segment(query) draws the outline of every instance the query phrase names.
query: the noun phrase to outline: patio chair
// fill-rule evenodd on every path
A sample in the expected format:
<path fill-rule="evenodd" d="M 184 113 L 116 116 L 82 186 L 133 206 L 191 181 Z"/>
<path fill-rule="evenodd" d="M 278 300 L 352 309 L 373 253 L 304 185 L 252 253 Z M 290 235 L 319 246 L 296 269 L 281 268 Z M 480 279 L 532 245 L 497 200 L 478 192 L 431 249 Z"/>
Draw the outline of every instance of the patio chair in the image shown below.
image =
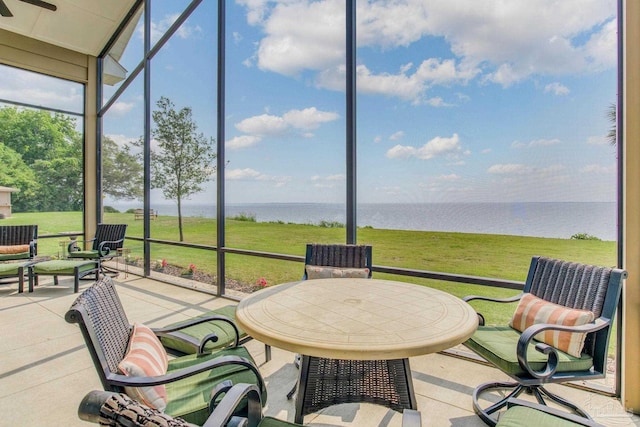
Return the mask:
<path fill-rule="evenodd" d="M 226 317 L 232 320 L 235 328 L 239 333 L 241 345 L 253 338 L 235 325 L 235 305 L 229 305 L 224 307 L 203 313 L 198 319 L 205 318 L 211 319 L 185 328 L 177 329 L 173 332 L 165 334 L 161 338 L 163 345 L 173 353 L 181 355 L 195 353 L 203 338 L 207 336 L 218 336 L 218 341 L 208 341 L 205 348 L 210 351 L 227 345 L 235 336 L 229 324 L 217 322 L 216 319 L 220 316 Z M 342 268 L 341 272 L 362 275 L 371 278 L 371 246 L 343 245 L 330 245 L 308 244 L 306 250 L 304 280 L 308 279 L 307 266 L 315 270 L 310 273 L 317 276 L 329 274 L 330 270 L 321 268 L 325 266 Z M 271 349 L 270 345 L 265 345 L 265 359 L 268 363 L 271 359 Z M 167 326 L 172 327 L 178 326 L 178 322 Z M 361 269 L 356 271 L 355 267 Z"/>
<path fill-rule="evenodd" d="M 126 395 L 118 393 L 99 391 L 92 391 L 86 395 L 79 406 L 78 413 L 80 419 L 110 427 L 150 427 L 154 426 L 173 427 L 184 427 L 188 425 L 181 419 L 169 416 L 131 399 Z M 300 425 L 284 421 L 271 417 L 263 417 L 261 409 L 261 397 L 257 387 L 249 384 L 236 384 L 227 391 L 223 399 L 214 408 L 202 427 L 220 427 L 230 425 L 244 425 L 250 427 L 299 427 Z M 413 410 L 406 410 L 403 414 L 403 427 L 421 427 L 421 422 L 420 412 Z M 245 396 L 248 401 L 247 417 L 243 418 L 233 415 L 238 404 Z"/>
<path fill-rule="evenodd" d="M 75 259 L 85 259 L 96 260 L 98 263 L 99 271 L 104 274 L 108 271 L 113 274 L 117 272 L 106 269 L 101 263 L 109 260 L 119 255 L 117 251 L 123 247 L 127 228 L 127 224 L 106 224 L 100 223 L 97 226 L 94 238 L 89 240 L 81 241 L 73 241 L 68 244 L 68 258 Z M 81 249 L 80 244 L 83 246 L 92 242 L 91 249 Z"/>
<path fill-rule="evenodd" d="M 498 422 L 497 427 L 517 427 L 540 426 L 567 427 L 581 426 L 594 427 L 603 427 L 602 425 L 586 418 L 578 416 L 547 406 L 519 399 L 512 398 L 507 401 L 507 409 Z"/>
<path fill-rule="evenodd" d="M 487 425 L 496 426 L 496 418 L 491 416 L 506 406 L 509 399 L 517 397 L 524 391 L 530 393 L 542 404 L 548 399 L 567 408 L 585 418 L 590 419 L 589 415 L 579 407 L 546 389 L 544 384 L 605 378 L 610 333 L 613 318 L 621 293 L 622 280 L 626 277 L 626 272 L 620 269 L 594 266 L 541 257 L 533 257 L 522 293 L 514 297 L 501 299 L 479 296 L 467 296 L 464 301 L 481 300 L 502 303 L 520 301 L 509 326 L 487 326 L 483 315 L 479 314 L 480 325 L 474 336 L 464 344 L 512 378 L 516 382 L 488 382 L 477 387 L 473 393 L 473 406 L 475 411 Z M 505 397 L 485 408 L 481 407 L 478 399 L 484 392 L 508 390 Z"/>
<path fill-rule="evenodd" d="M 38 225 L 2 225 L 0 228 L 0 261 L 27 260 L 32 260 L 37 254 L 37 247 Z"/>
<path fill-rule="evenodd" d="M 340 277 L 353 277 L 372 278 L 372 247 L 367 245 L 347 245 L 325 244 L 307 244 L 306 248 L 305 263 L 305 270 L 303 276 L 303 280 L 319 278 Z"/>
<path fill-rule="evenodd" d="M 22 294 L 24 287 L 24 277 L 29 271 L 29 266 L 33 265 L 33 260 L 37 253 L 37 241 L 38 225 L 2 225 L 0 228 L 0 284 L 5 284 L 18 282 L 18 292 Z"/>
<path fill-rule="evenodd" d="M 306 245 L 305 262 L 303 280 L 309 280 L 327 278 L 372 278 L 372 246 L 366 245 L 340 244 L 323 244 L 313 243 Z M 336 368 L 340 361 L 328 359 L 321 359 L 327 364 Z M 302 356 L 296 353 L 294 361 L 295 367 L 300 368 Z M 297 383 L 292 388 L 287 395 L 287 399 L 291 399 L 297 390 Z M 366 363 L 361 361 L 341 361 L 350 365 Z"/>
<path fill-rule="evenodd" d="M 78 324 L 104 389 L 108 391 L 123 392 L 134 398 L 171 416 L 180 416 L 188 422 L 202 425 L 209 415 L 209 396 L 225 390 L 233 384 L 244 383 L 256 384 L 262 395 L 266 396 L 264 381 L 248 351 L 242 346 L 229 347 L 211 354 L 196 354 L 169 359 L 156 335 L 170 331 L 170 329 L 151 329 L 142 324 L 130 325 L 110 276 L 102 276 L 99 280 L 81 294 L 65 315 L 66 322 Z M 239 409 L 246 408 L 246 401 Z"/>

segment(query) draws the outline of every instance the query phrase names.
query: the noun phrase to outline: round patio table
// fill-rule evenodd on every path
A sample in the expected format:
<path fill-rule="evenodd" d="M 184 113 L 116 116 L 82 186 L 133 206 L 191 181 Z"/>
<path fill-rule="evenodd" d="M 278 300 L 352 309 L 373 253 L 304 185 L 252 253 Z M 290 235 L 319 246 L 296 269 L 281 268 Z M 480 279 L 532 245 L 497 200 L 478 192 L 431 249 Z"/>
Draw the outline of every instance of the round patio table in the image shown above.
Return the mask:
<path fill-rule="evenodd" d="M 304 415 L 334 404 L 350 402 L 367 402 L 381 404 L 399 411 L 406 408 L 417 409 L 408 358 L 444 350 L 465 341 L 472 336 L 478 325 L 477 315 L 471 306 L 457 297 L 435 289 L 408 283 L 385 280 L 340 278 L 309 280 L 278 285 L 254 293 L 240 301 L 236 311 L 236 321 L 249 335 L 267 344 L 301 354 L 302 360 L 297 390 L 295 422 L 302 423 Z"/>

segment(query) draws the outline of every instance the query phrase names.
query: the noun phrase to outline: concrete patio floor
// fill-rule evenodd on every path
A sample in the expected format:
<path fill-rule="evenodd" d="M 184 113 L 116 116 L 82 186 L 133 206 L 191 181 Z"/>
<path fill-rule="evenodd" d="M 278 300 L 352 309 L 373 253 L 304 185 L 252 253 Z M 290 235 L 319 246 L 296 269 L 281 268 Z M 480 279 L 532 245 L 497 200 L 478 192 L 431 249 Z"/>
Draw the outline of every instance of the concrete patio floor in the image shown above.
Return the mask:
<path fill-rule="evenodd" d="M 53 286 L 52 281 L 43 279 L 33 293 L 19 294 L 17 284 L 0 285 L 0 406 L 0 426 L 90 426 L 76 417 L 78 404 L 86 393 L 101 386 L 77 325 L 65 323 L 64 315 L 78 294 L 73 294 L 72 279 L 61 280 L 59 286 Z M 472 409 L 471 394 L 475 386 L 483 382 L 508 378 L 495 369 L 476 363 L 440 354 L 411 358 L 414 386 L 424 426 L 484 426 Z M 188 318 L 208 310 L 236 302 L 192 290 L 130 275 L 126 279 L 122 273 L 116 280 L 119 284 L 117 288 L 130 321 L 138 321 L 157 326 Z M 292 421 L 294 414 L 294 402 L 285 396 L 295 381 L 298 372 L 292 363 L 294 355 L 274 347 L 272 360 L 265 364 L 263 343 L 252 340 L 246 344 L 259 366 L 268 386 L 268 400 L 264 414 Z M 373 404 L 342 404 L 305 416 L 305 424 L 313 426 L 401 426 L 401 414 Z M 625 413 L 617 399 L 564 386 L 554 385 L 549 387 L 585 409 L 599 422 L 607 426 L 640 426 L 640 417 Z M 92 281 L 82 281 L 81 290 L 91 285 Z"/>

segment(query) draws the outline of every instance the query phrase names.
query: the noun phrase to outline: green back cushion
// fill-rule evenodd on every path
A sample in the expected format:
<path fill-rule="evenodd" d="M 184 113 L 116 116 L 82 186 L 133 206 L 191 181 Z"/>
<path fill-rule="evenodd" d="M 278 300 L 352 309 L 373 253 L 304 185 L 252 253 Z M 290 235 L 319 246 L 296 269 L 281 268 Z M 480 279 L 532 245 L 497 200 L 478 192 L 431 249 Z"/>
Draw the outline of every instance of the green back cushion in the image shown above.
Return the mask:
<path fill-rule="evenodd" d="M 520 333 L 507 326 L 480 326 L 476 332 L 465 344 L 469 348 L 495 365 L 504 372 L 510 375 L 523 375 L 527 374 L 520 366 L 517 359 L 516 348 Z M 591 368 L 593 364 L 592 356 L 584 354 L 579 358 L 558 351 L 559 361 L 557 372 L 583 371 Z M 534 346 L 530 345 L 527 352 L 530 365 L 536 370 L 543 370 L 548 357 L 535 350 Z"/>
<path fill-rule="evenodd" d="M 225 322 L 221 321 L 211 321 L 192 326 L 182 329 L 171 337 L 161 337 L 161 342 L 165 347 L 176 350 L 183 353 L 192 354 L 197 351 L 197 346 L 201 339 L 211 333 L 216 333 L 218 337 L 218 342 L 209 342 L 205 348 L 210 351 L 224 347 L 233 343 L 236 336 L 232 326 Z M 214 315 L 223 315 L 235 322 L 235 305 L 230 305 L 205 313 L 199 317 L 204 317 Z M 241 339 L 246 336 L 246 332 L 241 329 L 239 329 Z M 192 342 L 188 342 L 190 337 Z M 181 336 L 186 335 L 186 337 Z"/>

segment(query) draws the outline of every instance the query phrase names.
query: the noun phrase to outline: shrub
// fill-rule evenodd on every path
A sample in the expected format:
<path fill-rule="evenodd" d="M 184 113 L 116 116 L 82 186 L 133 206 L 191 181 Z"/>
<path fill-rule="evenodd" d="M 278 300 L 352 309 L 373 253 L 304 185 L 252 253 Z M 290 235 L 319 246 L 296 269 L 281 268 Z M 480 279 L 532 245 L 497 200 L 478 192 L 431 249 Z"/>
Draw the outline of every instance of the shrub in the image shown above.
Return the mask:
<path fill-rule="evenodd" d="M 119 213 L 119 210 L 111 206 L 104 206 L 104 212 L 107 213 Z"/>
<path fill-rule="evenodd" d="M 252 222 L 256 222 L 256 215 L 253 213 L 248 213 L 242 212 L 234 216 L 230 217 L 229 218 L 229 219 L 239 221 Z"/>
<path fill-rule="evenodd" d="M 127 209 L 125 213 L 129 214 L 133 214 L 135 213 L 135 209 L 133 208 L 129 208 L 131 209 Z"/>
<path fill-rule="evenodd" d="M 601 239 L 595 236 L 590 235 L 586 233 L 577 233 L 573 235 L 572 234 L 571 239 L 576 240 L 593 240 L 600 241 Z"/>
<path fill-rule="evenodd" d="M 324 228 L 344 228 L 344 224 L 337 221 L 329 221 L 321 220 L 318 224 L 319 227 Z"/>

